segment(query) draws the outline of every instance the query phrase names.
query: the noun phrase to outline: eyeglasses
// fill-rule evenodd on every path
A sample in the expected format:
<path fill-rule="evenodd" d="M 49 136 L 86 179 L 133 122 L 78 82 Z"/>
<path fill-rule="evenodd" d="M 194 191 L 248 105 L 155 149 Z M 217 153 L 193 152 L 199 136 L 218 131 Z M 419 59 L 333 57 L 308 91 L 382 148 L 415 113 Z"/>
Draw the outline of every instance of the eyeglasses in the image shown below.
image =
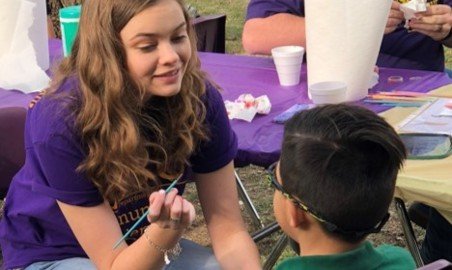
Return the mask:
<path fill-rule="evenodd" d="M 309 207 L 298 198 L 286 192 L 282 185 L 277 181 L 276 174 L 276 169 L 277 161 L 267 169 L 268 173 L 268 180 L 273 187 L 280 192 L 288 199 L 292 201 L 295 205 L 310 215 L 322 224 L 323 224 L 327 231 L 340 234 L 354 237 L 359 238 L 371 233 L 378 233 L 387 221 L 388 221 L 390 214 L 386 213 L 382 220 L 373 228 L 359 231 L 350 231 L 342 229 L 338 226 L 333 223 L 328 221 L 319 214 L 316 211 Z"/>

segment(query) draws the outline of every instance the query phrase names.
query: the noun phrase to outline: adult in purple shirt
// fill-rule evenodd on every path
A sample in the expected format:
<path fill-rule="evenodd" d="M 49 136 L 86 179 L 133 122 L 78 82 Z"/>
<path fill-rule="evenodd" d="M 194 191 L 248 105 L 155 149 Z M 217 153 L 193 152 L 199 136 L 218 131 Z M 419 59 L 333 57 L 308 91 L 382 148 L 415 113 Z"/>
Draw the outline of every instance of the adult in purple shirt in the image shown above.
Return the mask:
<path fill-rule="evenodd" d="M 230 126 L 221 96 L 206 80 L 200 69 L 195 44 L 194 33 L 181 0 L 87 1 L 83 4 L 79 30 L 71 55 L 62 62 L 51 85 L 42 98 L 31 107 L 27 115 L 25 136 L 26 158 L 24 166 L 13 179 L 5 201 L 5 207 L 0 226 L 0 240 L 6 269 L 158 269 L 164 266 L 164 255 L 175 255 L 179 240 L 183 250 L 178 257 L 171 257 L 170 269 L 260 269 L 257 249 L 247 231 L 241 218 L 234 178 L 233 161 L 237 147 L 237 139 Z M 183 173 L 182 182 L 195 181 L 215 256 L 196 244 L 180 239 L 186 227 L 190 225 L 195 215 L 193 205 L 182 197 L 183 183 L 166 195 L 162 192 L 169 182 Z M 115 249 L 114 245 L 147 209 L 151 225 L 146 221 Z"/>
<path fill-rule="evenodd" d="M 452 47 L 451 27 L 452 21 L 452 16 L 451 12 L 452 0 L 428 0 L 431 4 L 425 13 L 421 13 L 418 19 L 411 20 L 409 24 L 412 31 L 408 31 L 403 26 L 404 15 L 400 10 L 400 5 L 397 1 L 393 1 L 377 63 L 378 66 L 411 69 L 438 71 L 444 71 L 444 55 L 443 46 Z M 300 45 L 306 47 L 304 8 L 304 0 L 250 0 L 247 11 L 246 22 L 244 26 L 242 40 L 244 49 L 248 52 L 254 54 L 270 54 L 271 48 L 283 45 Z"/>

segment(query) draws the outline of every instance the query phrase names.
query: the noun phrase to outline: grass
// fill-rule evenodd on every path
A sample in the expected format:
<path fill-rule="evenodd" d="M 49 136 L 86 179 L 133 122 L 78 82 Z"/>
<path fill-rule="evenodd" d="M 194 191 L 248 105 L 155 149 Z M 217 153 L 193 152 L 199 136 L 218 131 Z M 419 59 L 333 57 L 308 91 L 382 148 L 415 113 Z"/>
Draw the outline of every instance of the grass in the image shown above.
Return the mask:
<path fill-rule="evenodd" d="M 446 61 L 445 65 L 448 69 L 452 69 L 452 49 L 450 48 L 445 48 L 445 55 Z"/>
<path fill-rule="evenodd" d="M 248 0 L 186 0 L 186 2 L 196 7 L 200 14 L 227 14 L 226 31 L 226 49 L 227 53 L 234 54 L 243 53 L 241 42 L 241 38 L 242 30 L 244 22 Z"/>

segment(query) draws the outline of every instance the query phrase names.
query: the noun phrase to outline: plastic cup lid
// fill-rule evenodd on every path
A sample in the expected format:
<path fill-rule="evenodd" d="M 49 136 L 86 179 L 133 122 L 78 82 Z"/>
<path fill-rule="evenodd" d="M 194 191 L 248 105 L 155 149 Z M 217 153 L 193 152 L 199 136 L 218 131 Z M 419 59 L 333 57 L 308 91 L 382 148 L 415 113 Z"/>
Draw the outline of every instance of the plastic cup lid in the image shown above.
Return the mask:
<path fill-rule="evenodd" d="M 75 6 L 71 6 L 59 9 L 59 15 L 62 19 L 63 18 L 75 19 L 80 17 L 81 9 L 81 5 L 77 5 Z"/>

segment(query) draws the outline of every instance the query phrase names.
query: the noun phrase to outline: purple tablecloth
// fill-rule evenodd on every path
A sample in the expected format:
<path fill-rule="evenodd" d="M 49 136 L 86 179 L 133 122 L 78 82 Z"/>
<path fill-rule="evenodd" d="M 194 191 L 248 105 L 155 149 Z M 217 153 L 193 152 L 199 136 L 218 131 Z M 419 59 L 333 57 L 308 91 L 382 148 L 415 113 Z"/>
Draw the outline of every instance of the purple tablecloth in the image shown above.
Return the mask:
<path fill-rule="evenodd" d="M 16 90 L 5 90 L 0 87 L 0 108 L 11 107 L 27 107 L 29 103 L 37 93 L 24 94 L 20 91 Z M 54 67 L 55 67 L 62 58 L 63 53 L 62 50 L 62 45 L 61 40 L 57 39 L 50 39 L 49 42 L 49 48 L 50 62 L 51 66 L 47 73 L 50 77 Z"/>
<path fill-rule="evenodd" d="M 257 115 L 251 123 L 232 119 L 231 124 L 239 139 L 239 151 L 235 161 L 236 166 L 244 166 L 253 164 L 266 167 L 278 159 L 283 132 L 283 125 L 272 123 L 273 118 L 296 103 L 304 103 L 309 102 L 307 97 L 306 72 L 306 65 L 302 67 L 300 85 L 291 87 L 283 87 L 279 85 L 276 71 L 272 59 L 267 58 L 208 53 L 200 53 L 202 67 L 218 85 L 222 86 L 224 99 L 234 100 L 242 93 L 252 93 L 255 97 L 266 94 L 272 103 L 272 109 L 270 114 L 265 116 Z M 420 92 L 426 92 L 452 82 L 445 73 L 421 71 L 380 68 L 380 83 L 370 91 L 381 91 L 402 90 Z M 24 94 L 18 91 L 0 89 L 0 108 L 17 106 L 26 107 L 35 94 Z M 61 57 L 61 42 L 57 40 L 51 40 L 49 45 L 52 64 Z M 403 83 L 391 84 L 386 83 L 389 76 L 401 76 L 405 79 Z M 374 106 L 364 105 L 378 113 L 390 107 Z M 416 80 L 409 80 L 413 77 L 420 77 Z"/>
<path fill-rule="evenodd" d="M 272 106 L 271 114 L 265 116 L 257 115 L 251 123 L 239 120 L 231 120 L 232 126 L 239 139 L 239 151 L 235 163 L 238 167 L 253 164 L 266 167 L 278 159 L 280 152 L 283 130 L 283 125 L 272 123 L 273 118 L 296 103 L 303 103 L 310 102 L 307 96 L 307 75 L 306 64 L 302 68 L 300 85 L 290 87 L 283 87 L 279 85 L 276 70 L 271 58 L 263 58 L 244 56 L 237 56 L 224 54 L 200 53 L 202 68 L 210 74 L 211 78 L 223 88 L 223 99 L 235 100 L 240 94 L 251 93 L 255 97 L 266 94 L 270 99 Z M 427 92 L 444 85 L 452 83 L 452 81 L 445 73 L 411 70 L 381 68 L 379 83 L 370 92 L 383 91 L 402 90 L 418 92 Z M 376 112 L 381 112 L 392 107 L 365 104 L 361 102 L 356 102 Z M 386 79 L 390 76 L 401 76 L 405 79 L 403 83 L 388 84 Z"/>

